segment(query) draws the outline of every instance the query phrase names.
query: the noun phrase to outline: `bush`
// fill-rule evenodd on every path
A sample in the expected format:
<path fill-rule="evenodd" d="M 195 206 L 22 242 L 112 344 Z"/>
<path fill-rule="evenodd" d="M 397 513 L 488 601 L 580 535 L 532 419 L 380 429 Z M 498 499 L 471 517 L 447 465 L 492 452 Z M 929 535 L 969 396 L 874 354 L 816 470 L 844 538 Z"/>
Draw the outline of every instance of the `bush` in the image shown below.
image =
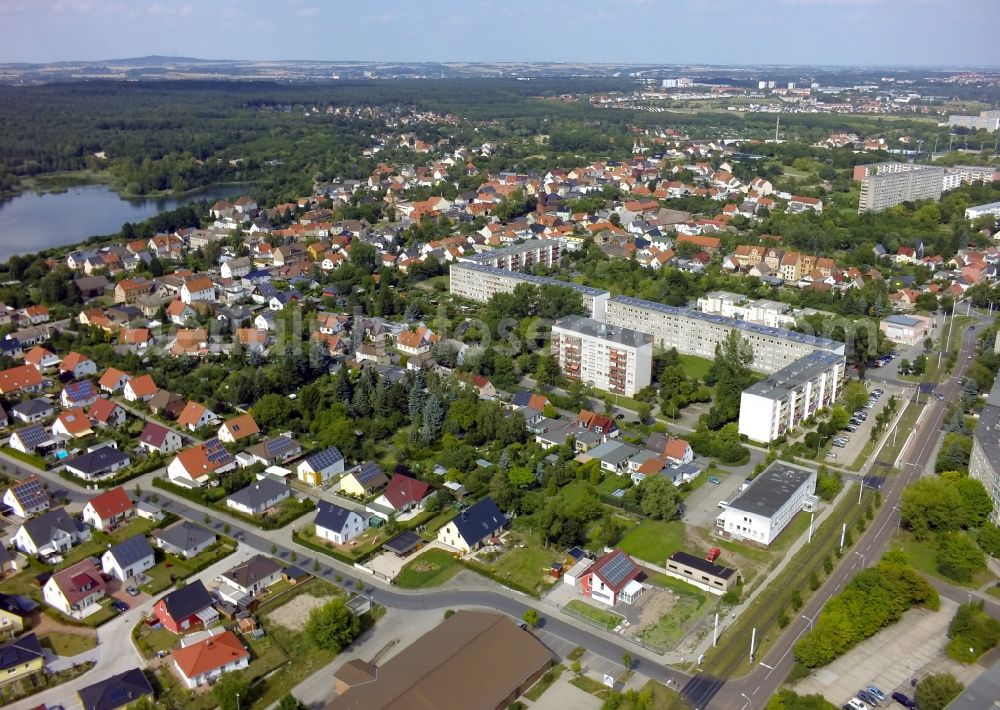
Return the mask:
<path fill-rule="evenodd" d="M 963 663 L 972 663 L 985 653 L 1000 643 L 1000 622 L 985 612 L 983 602 L 961 605 L 949 627 L 949 642 L 946 649 L 949 657 Z"/>
<path fill-rule="evenodd" d="M 964 687 L 952 674 L 942 673 L 927 676 L 917 683 L 915 694 L 915 699 L 920 710 L 941 710 L 963 691 Z"/>

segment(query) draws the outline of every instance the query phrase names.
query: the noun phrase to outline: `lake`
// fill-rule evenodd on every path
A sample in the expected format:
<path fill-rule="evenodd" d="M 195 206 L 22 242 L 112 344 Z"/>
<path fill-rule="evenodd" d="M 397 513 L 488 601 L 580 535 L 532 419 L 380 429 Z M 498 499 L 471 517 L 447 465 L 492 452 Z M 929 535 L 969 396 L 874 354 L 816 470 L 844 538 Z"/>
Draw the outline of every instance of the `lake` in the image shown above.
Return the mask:
<path fill-rule="evenodd" d="M 0 262 L 4 262 L 13 255 L 31 253 L 49 248 L 80 243 L 93 236 L 117 233 L 125 222 L 137 223 L 188 202 L 206 199 L 210 201 L 246 194 L 247 186 L 225 185 L 190 193 L 178 198 L 145 199 L 131 200 L 122 198 L 106 184 L 74 186 L 63 192 L 38 194 L 26 191 L 0 205 Z"/>

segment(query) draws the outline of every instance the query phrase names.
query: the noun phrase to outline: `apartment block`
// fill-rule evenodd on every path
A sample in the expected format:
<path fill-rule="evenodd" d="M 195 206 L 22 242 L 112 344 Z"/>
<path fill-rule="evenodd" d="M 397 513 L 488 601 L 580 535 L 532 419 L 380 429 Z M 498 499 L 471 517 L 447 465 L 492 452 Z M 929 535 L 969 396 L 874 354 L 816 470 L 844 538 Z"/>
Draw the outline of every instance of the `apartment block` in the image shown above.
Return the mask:
<path fill-rule="evenodd" d="M 940 167 L 906 163 L 880 163 L 868 165 L 855 166 L 853 179 L 861 181 L 861 190 L 859 202 L 859 213 L 883 211 L 903 202 L 925 199 L 939 199 L 944 188 L 945 169 Z"/>
<path fill-rule="evenodd" d="M 996 378 L 980 415 L 974 434 L 969 466 L 969 476 L 982 482 L 993 502 L 993 510 L 989 519 L 995 524 L 1000 524 L 1000 378 Z"/>
<path fill-rule="evenodd" d="M 948 125 L 954 127 L 961 127 L 973 130 L 977 130 L 981 129 L 993 132 L 1000 130 L 1000 111 L 996 110 L 981 111 L 978 116 L 968 115 L 951 115 L 948 119 Z"/>
<path fill-rule="evenodd" d="M 450 290 L 452 294 L 480 302 L 488 302 L 496 293 L 511 293 L 519 283 L 529 283 L 537 286 L 552 285 L 568 288 L 580 294 L 585 311 L 594 319 L 603 321 L 606 305 L 610 294 L 603 290 L 557 279 L 527 274 L 473 262 L 465 261 L 454 263 L 450 266 Z"/>
<path fill-rule="evenodd" d="M 651 383 L 653 336 L 629 329 L 614 326 L 589 318 L 571 316 L 559 320 L 551 328 L 551 352 L 566 378 L 580 380 L 586 384 L 606 392 L 632 397 L 637 392 Z"/>
<path fill-rule="evenodd" d="M 969 220 L 974 220 L 982 216 L 991 215 L 1000 219 L 1000 201 L 989 203 L 970 207 L 965 210 L 965 217 Z"/>
<path fill-rule="evenodd" d="M 963 184 L 990 183 L 1000 178 L 1000 173 L 992 166 L 956 166 L 946 167 L 942 186 L 945 191 L 957 188 Z"/>
<path fill-rule="evenodd" d="M 472 262 L 496 268 L 517 271 L 521 271 L 540 265 L 547 267 L 560 265 L 563 246 L 560 239 L 532 239 L 519 244 L 515 244 L 507 247 L 482 252 L 466 259 Z"/>
<path fill-rule="evenodd" d="M 831 406 L 842 394 L 845 374 L 845 355 L 819 351 L 815 351 L 787 367 L 752 385 L 742 392 L 739 422 L 739 433 L 756 442 L 768 443 L 796 429 L 803 420 L 813 415 L 820 409 Z"/>
<path fill-rule="evenodd" d="M 817 350 L 844 356 L 845 344 L 832 340 L 680 307 L 676 307 L 625 296 L 619 296 L 608 299 L 606 321 L 610 325 L 652 335 L 655 346 L 667 349 L 676 348 L 678 352 L 713 359 L 716 345 L 724 340 L 732 329 L 738 330 L 754 349 L 753 369 L 768 374 L 775 373 Z"/>

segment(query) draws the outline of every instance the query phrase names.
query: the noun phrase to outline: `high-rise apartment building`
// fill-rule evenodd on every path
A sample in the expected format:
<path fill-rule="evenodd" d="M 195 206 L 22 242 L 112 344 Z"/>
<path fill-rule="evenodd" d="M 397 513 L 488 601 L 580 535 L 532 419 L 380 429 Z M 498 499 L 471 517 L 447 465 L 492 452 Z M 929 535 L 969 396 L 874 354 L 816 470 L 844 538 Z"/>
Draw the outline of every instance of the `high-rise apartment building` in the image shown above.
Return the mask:
<path fill-rule="evenodd" d="M 883 211 L 903 202 L 925 199 L 939 199 L 943 190 L 945 171 L 943 167 L 930 166 L 907 163 L 879 163 L 877 164 L 856 166 L 854 170 L 854 178 L 861 181 L 861 190 L 859 202 L 859 213 Z"/>
<path fill-rule="evenodd" d="M 593 319 L 571 316 L 559 320 L 551 328 L 551 353 L 568 379 L 576 379 L 599 390 L 631 397 L 637 392 L 651 383 L 653 344 L 652 336 L 632 330 L 613 326 Z"/>

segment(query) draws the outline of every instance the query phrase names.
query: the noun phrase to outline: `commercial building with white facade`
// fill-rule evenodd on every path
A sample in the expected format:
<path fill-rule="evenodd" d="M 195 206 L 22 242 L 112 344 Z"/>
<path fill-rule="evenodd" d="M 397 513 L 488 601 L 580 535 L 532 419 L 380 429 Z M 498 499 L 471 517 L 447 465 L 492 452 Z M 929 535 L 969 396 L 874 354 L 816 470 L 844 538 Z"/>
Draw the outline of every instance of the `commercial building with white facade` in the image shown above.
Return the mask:
<path fill-rule="evenodd" d="M 676 348 L 679 353 L 714 359 L 716 344 L 722 342 L 732 330 L 737 329 L 753 348 L 754 354 L 753 369 L 768 374 L 776 372 L 817 350 L 843 355 L 846 347 L 841 342 L 684 308 L 671 306 L 626 296 L 617 296 L 607 300 L 606 322 L 611 325 L 652 335 L 655 347 Z"/>
<path fill-rule="evenodd" d="M 610 296 L 607 291 L 557 279 L 522 273 L 468 261 L 453 263 L 450 268 L 450 290 L 452 294 L 480 302 L 488 302 L 496 293 L 511 293 L 519 283 L 529 283 L 536 286 L 553 285 L 571 289 L 580 294 L 585 310 L 594 319 L 603 321 L 606 304 Z"/>
<path fill-rule="evenodd" d="M 516 271 L 521 271 L 540 265 L 547 267 L 558 266 L 561 261 L 561 256 L 564 249 L 562 241 L 558 239 L 535 239 L 498 249 L 488 250 L 466 258 L 466 260 L 492 267 Z"/>
<path fill-rule="evenodd" d="M 842 394 L 845 371 L 845 359 L 843 355 L 819 351 L 815 351 L 787 367 L 748 387 L 741 395 L 739 423 L 739 433 L 756 442 L 768 443 L 796 429 L 801 421 L 813 415 L 820 409 L 831 406 Z"/>
<path fill-rule="evenodd" d="M 804 509 L 811 510 L 817 502 L 815 495 L 817 475 L 815 471 L 793 466 L 780 461 L 775 461 L 756 477 L 751 483 L 717 518 L 717 528 L 722 535 L 728 538 L 751 541 L 764 545 L 770 545 L 798 512 Z"/>
<path fill-rule="evenodd" d="M 651 382 L 653 338 L 648 334 L 625 328 L 617 327 L 589 318 L 571 316 L 559 320 L 551 328 L 551 353 L 568 379 L 577 379 L 600 390 L 631 397 Z"/>
<path fill-rule="evenodd" d="M 995 524 L 1000 524 L 1000 377 L 995 379 L 979 418 L 974 434 L 969 466 L 969 476 L 981 482 L 986 489 L 993 503 L 993 510 L 989 519 Z"/>
<path fill-rule="evenodd" d="M 879 322 L 880 329 L 885 335 L 887 339 L 897 343 L 909 345 L 915 344 L 927 337 L 931 329 L 931 319 L 925 316 L 909 315 L 891 315 Z"/>

